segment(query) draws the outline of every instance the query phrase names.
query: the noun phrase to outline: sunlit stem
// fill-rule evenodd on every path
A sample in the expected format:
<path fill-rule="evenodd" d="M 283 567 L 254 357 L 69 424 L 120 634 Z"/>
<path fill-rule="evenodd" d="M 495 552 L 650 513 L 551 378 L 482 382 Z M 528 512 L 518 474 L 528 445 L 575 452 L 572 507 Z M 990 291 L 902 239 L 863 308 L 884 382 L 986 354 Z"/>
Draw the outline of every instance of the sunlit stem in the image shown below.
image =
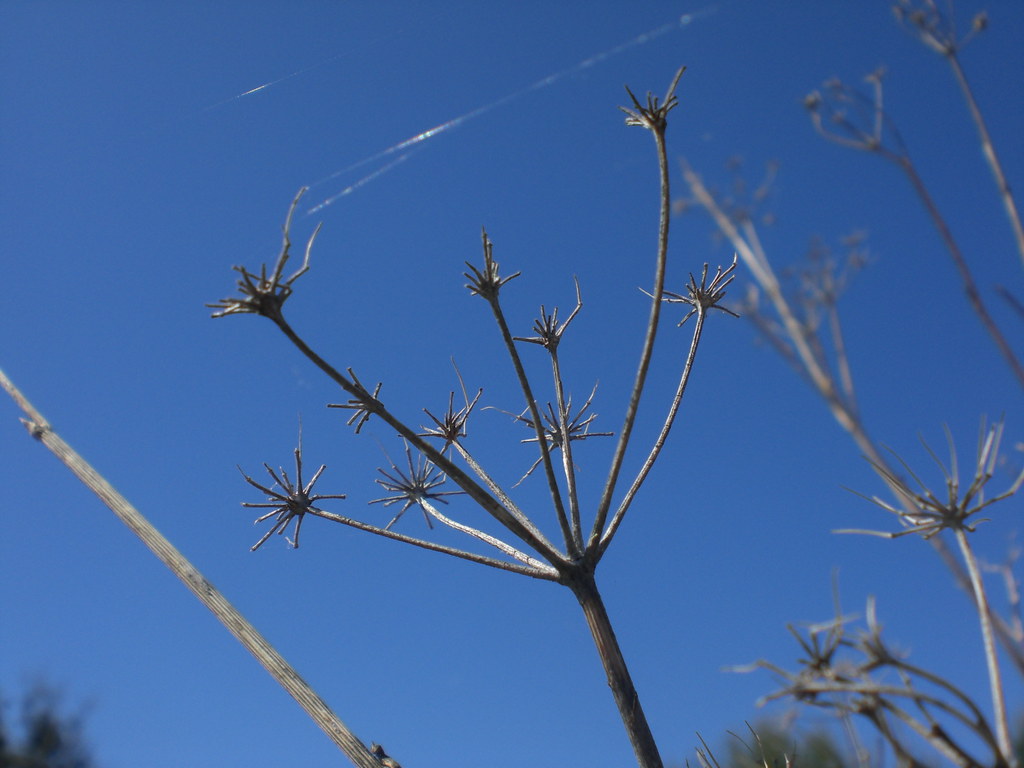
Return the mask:
<path fill-rule="evenodd" d="M 659 165 L 660 185 L 660 218 L 654 281 L 649 318 L 635 380 L 605 486 L 597 510 L 593 526 L 587 546 L 588 551 L 595 551 L 604 528 L 621 468 L 629 442 L 642 395 L 653 351 L 660 315 L 665 282 L 670 214 L 670 186 L 664 132 L 663 128 L 651 131 L 655 139 Z"/>
<path fill-rule="evenodd" d="M 491 492 L 510 513 L 514 516 L 538 538 L 554 551 L 554 547 L 543 534 L 529 519 L 507 494 L 476 460 L 460 442 L 456 441 L 452 444 L 473 471 L 485 484 Z"/>
<path fill-rule="evenodd" d="M 967 537 L 967 532 L 962 528 L 957 528 L 954 533 L 966 565 L 978 611 L 985 656 L 987 664 L 999 748 L 1003 758 L 1014 768 L 1017 764 L 1009 733 L 1006 708 L 991 618 L 990 608 L 978 565 Z"/>
<path fill-rule="evenodd" d="M 506 555 L 538 571 L 546 573 L 550 578 L 557 578 L 558 574 L 556 570 L 519 550 L 503 541 L 472 527 L 453 520 L 442 513 L 426 499 L 420 499 L 419 504 L 433 518 L 445 525 L 479 540 L 497 549 Z"/>
<path fill-rule="evenodd" d="M 531 565 L 508 562 L 429 541 L 416 538 L 364 522 L 325 511 L 320 509 L 312 508 L 308 514 L 370 533 L 425 549 L 484 565 L 545 580 L 557 580 L 559 574 L 550 566 L 543 564 L 539 568 Z"/>

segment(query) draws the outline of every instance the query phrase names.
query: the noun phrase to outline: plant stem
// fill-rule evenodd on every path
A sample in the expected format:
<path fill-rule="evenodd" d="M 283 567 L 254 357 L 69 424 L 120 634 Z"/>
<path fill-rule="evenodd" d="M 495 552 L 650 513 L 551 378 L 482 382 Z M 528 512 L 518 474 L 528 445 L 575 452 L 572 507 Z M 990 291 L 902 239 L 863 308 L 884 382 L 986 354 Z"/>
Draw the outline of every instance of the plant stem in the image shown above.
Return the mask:
<path fill-rule="evenodd" d="M 22 420 L 29 432 L 41 442 L 108 507 L 213 614 L 295 700 L 357 768 L 380 768 L 380 763 L 299 674 L 217 589 L 135 508 L 102 476 L 57 434 L 4 373 L 0 369 L 0 384 L 12 397 L 28 418 Z"/>
<path fill-rule="evenodd" d="M 623 425 L 615 450 L 605 487 L 597 509 L 587 549 L 591 555 L 597 551 L 603 531 L 642 395 L 653 351 L 664 292 L 671 207 L 670 186 L 664 128 L 653 131 L 659 163 L 660 195 L 659 229 L 654 284 L 651 294 L 652 300 L 649 318 L 635 380 Z"/>
<path fill-rule="evenodd" d="M 592 572 L 588 569 L 576 567 L 567 575 L 565 583 L 573 592 L 582 608 L 607 676 L 608 685 L 611 689 L 640 768 L 662 768 L 663 763 L 644 713 Z"/>
<path fill-rule="evenodd" d="M 1006 179 L 985 122 L 955 51 L 946 56 L 963 93 L 972 117 L 977 127 L 984 155 L 993 173 L 999 193 L 1001 197 L 1013 230 L 1015 242 L 1020 256 L 1024 263 L 1024 230 L 1010 186 Z"/>
<path fill-rule="evenodd" d="M 985 656 L 987 662 L 993 706 L 993 715 L 995 722 L 999 748 L 1008 765 L 1016 766 L 1015 756 L 1009 733 L 1005 704 L 989 605 L 982 581 L 980 571 L 967 537 L 967 533 L 962 529 L 956 529 L 955 535 L 965 561 L 978 610 Z"/>
<path fill-rule="evenodd" d="M 675 395 L 662 428 L 648 456 L 612 518 L 601 540 L 597 553 L 598 558 L 603 555 L 630 505 L 657 459 L 672 427 L 688 382 L 706 318 L 706 311 L 699 307 L 691 344 Z"/>
<path fill-rule="evenodd" d="M 963 284 L 969 302 L 1006 361 L 1020 385 L 1024 388 L 1024 369 L 994 320 L 989 313 L 975 282 L 970 269 L 946 222 L 919 175 L 907 156 L 886 156 L 897 163 L 907 176 L 949 252 Z"/>

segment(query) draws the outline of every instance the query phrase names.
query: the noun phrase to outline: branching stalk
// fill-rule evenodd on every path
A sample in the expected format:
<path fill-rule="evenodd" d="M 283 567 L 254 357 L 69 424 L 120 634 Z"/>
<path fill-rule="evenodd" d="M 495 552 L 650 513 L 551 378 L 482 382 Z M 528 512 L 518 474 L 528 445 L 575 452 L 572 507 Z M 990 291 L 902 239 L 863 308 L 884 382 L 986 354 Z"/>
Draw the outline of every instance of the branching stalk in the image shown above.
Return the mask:
<path fill-rule="evenodd" d="M 378 401 L 369 398 L 363 389 L 356 386 L 324 360 L 299 337 L 285 320 L 281 317 L 273 320 L 279 328 L 300 351 L 343 389 L 354 397 L 365 403 L 366 409 L 383 420 L 439 468 L 468 495 L 487 512 L 511 532 L 534 549 L 551 564 L 556 566 L 564 562 L 564 558 L 548 544 L 536 536 L 471 477 L 417 433 L 395 417 Z"/>

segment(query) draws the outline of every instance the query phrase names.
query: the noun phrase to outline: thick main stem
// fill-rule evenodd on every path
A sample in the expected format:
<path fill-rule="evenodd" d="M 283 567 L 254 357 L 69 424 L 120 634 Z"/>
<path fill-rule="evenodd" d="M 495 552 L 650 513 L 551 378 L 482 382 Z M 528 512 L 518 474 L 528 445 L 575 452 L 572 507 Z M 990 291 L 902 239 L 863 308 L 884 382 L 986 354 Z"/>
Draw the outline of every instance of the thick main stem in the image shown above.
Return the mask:
<path fill-rule="evenodd" d="M 663 768 L 663 763 L 643 710 L 592 572 L 578 568 L 566 582 L 580 603 L 606 673 L 608 684 L 611 689 L 640 768 Z"/>
<path fill-rule="evenodd" d="M 102 476 L 57 434 L 41 414 L 0 370 L 0 386 L 7 391 L 28 417 L 22 420 L 29 431 L 96 495 L 215 616 L 295 700 L 340 750 L 359 768 L 379 768 L 380 763 L 299 674 L 281 655 L 207 579 L 135 508 Z"/>

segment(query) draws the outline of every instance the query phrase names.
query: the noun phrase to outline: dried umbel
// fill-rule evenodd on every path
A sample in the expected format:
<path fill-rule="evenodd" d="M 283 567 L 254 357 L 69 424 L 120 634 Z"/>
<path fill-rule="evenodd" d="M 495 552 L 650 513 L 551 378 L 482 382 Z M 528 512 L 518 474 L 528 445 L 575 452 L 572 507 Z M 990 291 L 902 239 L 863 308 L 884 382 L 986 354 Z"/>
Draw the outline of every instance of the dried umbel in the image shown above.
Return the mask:
<path fill-rule="evenodd" d="M 351 368 L 337 369 L 315 352 L 287 322 L 283 309 L 297 279 L 309 270 L 310 237 L 302 267 L 285 279 L 283 275 L 289 257 L 292 214 L 303 191 L 293 201 L 284 226 L 284 246 L 272 270 L 264 266 L 254 273 L 240 267 L 239 295 L 213 304 L 216 318 L 238 313 L 268 316 L 289 340 L 349 396 L 346 401 L 328 405 L 352 411 L 347 423 L 359 433 L 372 417 L 400 436 L 405 457 L 401 467 L 391 460 L 375 481 L 387 493 L 369 503 L 399 509 L 384 526 L 343 517 L 316 507 L 316 502 L 343 495 L 313 495 L 312 490 L 324 467 L 304 486 L 302 479 L 301 441 L 296 453 L 296 481 L 265 464 L 273 483 L 269 488 L 246 476 L 247 482 L 267 495 L 267 501 L 244 505 L 268 510 L 257 522 L 274 521 L 257 546 L 295 521 L 295 546 L 302 520 L 308 514 L 382 536 L 488 566 L 568 586 L 579 601 L 598 648 L 623 721 L 641 768 L 661 768 L 661 760 L 598 591 L 594 572 L 659 454 L 673 423 L 689 377 L 709 309 L 735 314 L 721 305 L 736 265 L 710 273 L 706 263 L 699 282 L 692 274 L 684 292 L 665 291 L 670 195 L 665 139 L 668 113 L 677 106 L 676 91 L 683 69 L 678 70 L 663 100 L 649 94 L 644 105 L 629 91 L 632 107 L 624 109 L 627 124 L 651 130 L 656 144 L 660 175 L 660 222 L 648 321 L 642 339 L 639 364 L 620 432 L 591 430 L 596 385 L 581 407 L 574 409 L 559 357 L 559 347 L 582 306 L 580 286 L 576 280 L 576 306 L 562 323 L 555 307 L 549 312 L 543 304 L 532 336 L 513 336 L 501 302 L 502 289 L 521 273 L 502 274 L 486 229 L 482 233 L 483 264 L 467 262 L 466 287 L 489 307 L 519 386 L 523 407 L 506 412 L 533 434 L 521 441 L 536 447 L 538 456 L 520 482 L 542 473 L 562 542 L 554 544 L 469 449 L 467 424 L 482 394 L 480 389 L 471 400 L 456 368 L 464 404 L 456 410 L 454 389 L 442 416 L 423 409 L 432 424 L 416 428 L 393 413 L 381 398 L 382 383 L 365 387 Z M 697 319 L 677 391 L 660 430 L 621 500 L 617 491 L 653 354 L 662 305 L 682 302 Z M 584 526 L 573 451 L 574 445 L 595 436 L 617 437 L 613 458 L 589 526 Z M 412 507 L 419 507 L 429 528 L 439 523 L 497 551 L 496 557 L 415 538 L 393 530 Z M 550 359 L 552 398 L 542 410 L 520 351 L 521 347 L 541 348 Z M 502 538 L 458 519 L 459 511 L 441 512 L 457 496 L 476 504 L 500 529 Z"/>

